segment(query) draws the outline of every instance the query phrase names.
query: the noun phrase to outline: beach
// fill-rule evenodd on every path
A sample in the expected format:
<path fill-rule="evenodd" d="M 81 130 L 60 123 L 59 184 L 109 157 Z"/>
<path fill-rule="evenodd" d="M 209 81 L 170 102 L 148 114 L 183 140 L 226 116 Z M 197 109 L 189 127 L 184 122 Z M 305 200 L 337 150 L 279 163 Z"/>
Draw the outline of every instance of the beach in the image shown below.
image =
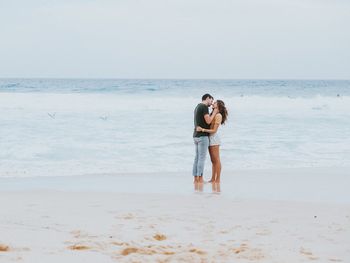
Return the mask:
<path fill-rule="evenodd" d="M 350 241 L 350 196 L 345 189 L 349 182 L 345 170 L 324 169 L 320 170 L 298 169 L 286 171 L 279 180 L 275 178 L 282 171 L 239 171 L 225 174 L 220 188 L 207 184 L 197 187 L 193 185 L 190 178 L 168 176 L 168 181 L 156 174 L 143 181 L 136 175 L 92 175 L 85 180 L 79 177 L 41 178 L 1 178 L 3 188 L 0 192 L 0 204 L 3 208 L 0 213 L 0 262 L 159 262 L 348 262 L 350 258 L 350 250 L 347 245 Z M 293 179 L 302 177 L 304 187 L 292 183 Z M 240 187 L 241 191 L 232 192 Z"/>
<path fill-rule="evenodd" d="M 313 80 L 188 80 L 94 79 L 0 79 L 0 256 L 0 263 L 83 262 L 264 262 L 268 263 L 323 262 L 350 262 L 350 194 L 349 190 L 350 138 L 350 98 L 349 81 Z M 193 184 L 192 169 L 194 155 L 193 134 L 193 111 L 204 92 L 210 92 L 215 98 L 224 100 L 229 110 L 228 122 L 219 129 L 222 144 L 220 150 L 222 166 L 221 185 Z M 203 175 L 207 181 L 211 176 L 211 162 L 208 154 Z"/>

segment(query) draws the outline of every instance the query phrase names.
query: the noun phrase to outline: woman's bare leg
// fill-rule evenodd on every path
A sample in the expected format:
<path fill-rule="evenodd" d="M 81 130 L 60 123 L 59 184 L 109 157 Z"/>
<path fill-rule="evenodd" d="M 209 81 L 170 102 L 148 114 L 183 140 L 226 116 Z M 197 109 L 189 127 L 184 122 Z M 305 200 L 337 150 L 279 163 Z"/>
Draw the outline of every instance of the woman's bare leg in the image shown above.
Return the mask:
<path fill-rule="evenodd" d="M 218 161 L 216 169 L 216 183 L 220 183 L 221 169 L 222 165 L 221 167 L 220 152 L 220 146 L 218 146 L 217 149 L 217 157 Z"/>
<path fill-rule="evenodd" d="M 215 173 L 216 171 L 215 166 L 213 160 L 214 156 L 212 152 L 212 148 L 210 145 L 209 150 L 210 157 L 212 164 L 212 176 L 209 182 L 211 183 L 215 182 Z"/>
<path fill-rule="evenodd" d="M 221 163 L 220 160 L 217 166 L 217 172 L 216 181 L 214 182 L 219 183 L 220 183 L 221 171 Z"/>
<path fill-rule="evenodd" d="M 220 183 L 221 165 L 220 157 L 219 152 L 219 145 L 214 145 L 216 146 L 211 146 L 209 147 L 210 149 L 211 160 L 213 164 L 213 170 L 216 171 L 212 174 L 214 174 L 214 181 L 212 182 Z"/>

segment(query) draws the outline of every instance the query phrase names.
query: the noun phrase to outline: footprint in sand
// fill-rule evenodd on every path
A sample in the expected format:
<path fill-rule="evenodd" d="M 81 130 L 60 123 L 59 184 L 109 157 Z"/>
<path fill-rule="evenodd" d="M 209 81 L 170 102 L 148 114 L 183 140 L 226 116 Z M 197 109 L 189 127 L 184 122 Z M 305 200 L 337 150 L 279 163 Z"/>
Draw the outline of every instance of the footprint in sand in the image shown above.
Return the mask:
<path fill-rule="evenodd" d="M 80 230 L 74 230 L 69 233 L 72 235 L 73 235 L 73 237 L 78 239 L 79 238 L 84 238 L 95 239 L 99 237 L 95 235 L 91 235 L 87 233 Z"/>
<path fill-rule="evenodd" d="M 330 258 L 329 261 L 334 262 L 342 262 L 344 261 L 340 259 L 336 259 Z"/>
<path fill-rule="evenodd" d="M 133 253 L 137 253 L 140 251 L 136 248 L 131 247 L 129 248 L 123 249 L 121 252 L 122 255 L 125 256 L 126 256 Z"/>
<path fill-rule="evenodd" d="M 270 230 L 266 229 L 262 229 L 258 231 L 257 230 L 256 235 L 264 236 L 269 235 L 271 234 Z"/>
<path fill-rule="evenodd" d="M 8 252 L 10 250 L 9 246 L 2 244 L 0 244 L 0 252 Z"/>
<path fill-rule="evenodd" d="M 300 253 L 308 258 L 308 259 L 313 260 L 318 260 L 319 258 L 315 256 L 314 256 L 312 252 L 305 249 L 306 248 L 301 247 L 300 252 Z"/>
<path fill-rule="evenodd" d="M 19 251 L 23 252 L 22 251 L 26 252 L 31 250 L 29 249 L 31 248 L 23 247 L 18 247 L 14 248 L 4 244 L 0 244 L 0 253 L 5 252 L 14 251 L 18 252 Z"/>
<path fill-rule="evenodd" d="M 162 241 L 168 238 L 164 235 L 162 234 L 157 234 L 153 236 L 153 238 L 159 241 Z"/>
<path fill-rule="evenodd" d="M 131 213 L 129 213 L 124 215 L 123 215 L 119 218 L 128 219 L 126 220 L 130 219 L 134 219 L 135 217 L 136 216 Z"/>
<path fill-rule="evenodd" d="M 93 236 L 83 232 L 80 230 L 74 230 L 69 233 L 72 235 L 73 235 L 74 241 L 66 241 L 65 244 L 70 246 L 66 247 L 71 250 L 88 250 L 100 248 L 102 246 L 101 243 L 97 242 L 96 243 L 96 238 L 98 238 L 98 236 Z M 87 245 L 86 245 L 83 243 L 93 244 L 93 246 Z"/>
<path fill-rule="evenodd" d="M 238 254 L 244 252 L 248 249 L 248 245 L 244 243 L 243 242 L 240 246 L 240 247 L 232 249 L 235 254 Z"/>
<path fill-rule="evenodd" d="M 205 255 L 206 253 L 207 252 L 194 248 L 192 249 L 190 249 L 189 252 L 194 253 L 201 255 Z"/>
<path fill-rule="evenodd" d="M 92 248 L 84 245 L 74 244 L 76 245 L 69 246 L 68 249 L 73 250 L 87 250 Z"/>
<path fill-rule="evenodd" d="M 124 256 L 127 256 L 131 254 L 153 255 L 157 254 L 158 255 L 174 255 L 175 253 L 176 252 L 172 251 L 173 247 L 171 246 L 154 246 L 150 245 L 146 247 L 136 248 L 138 247 L 128 247 L 122 250 L 121 250 L 120 254 Z"/>
<path fill-rule="evenodd" d="M 246 259 L 252 261 L 260 260 L 264 258 L 265 258 L 265 256 L 261 249 L 255 248 L 250 248 L 246 243 L 242 243 L 240 246 L 240 247 L 232 249 L 234 253 L 238 255 L 239 254 L 238 258 Z"/>
<path fill-rule="evenodd" d="M 126 256 L 130 254 L 135 253 L 147 255 L 151 255 L 156 254 L 158 253 L 156 251 L 152 249 L 140 248 L 132 247 L 128 247 L 130 248 L 126 248 L 121 251 L 121 255 Z"/>

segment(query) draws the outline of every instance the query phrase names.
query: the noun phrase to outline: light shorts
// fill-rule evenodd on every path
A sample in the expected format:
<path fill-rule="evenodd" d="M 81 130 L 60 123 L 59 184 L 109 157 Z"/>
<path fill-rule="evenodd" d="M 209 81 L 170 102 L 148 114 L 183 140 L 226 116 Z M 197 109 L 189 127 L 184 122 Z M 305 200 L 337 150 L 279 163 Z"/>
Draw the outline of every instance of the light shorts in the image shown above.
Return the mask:
<path fill-rule="evenodd" d="M 212 146 L 221 145 L 221 141 L 220 137 L 218 133 L 216 133 L 209 136 L 209 146 Z"/>

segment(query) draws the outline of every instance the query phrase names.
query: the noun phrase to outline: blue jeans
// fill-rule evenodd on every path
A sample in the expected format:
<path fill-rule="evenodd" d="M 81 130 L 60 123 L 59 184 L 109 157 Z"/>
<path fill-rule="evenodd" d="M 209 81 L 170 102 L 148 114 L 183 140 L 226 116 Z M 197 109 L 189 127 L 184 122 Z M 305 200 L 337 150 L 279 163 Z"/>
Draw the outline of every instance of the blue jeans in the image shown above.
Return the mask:
<path fill-rule="evenodd" d="M 209 143 L 209 137 L 207 136 L 202 136 L 200 137 L 194 137 L 195 151 L 195 157 L 193 167 L 193 176 L 202 176 L 203 174 L 206 157 L 208 151 Z"/>

